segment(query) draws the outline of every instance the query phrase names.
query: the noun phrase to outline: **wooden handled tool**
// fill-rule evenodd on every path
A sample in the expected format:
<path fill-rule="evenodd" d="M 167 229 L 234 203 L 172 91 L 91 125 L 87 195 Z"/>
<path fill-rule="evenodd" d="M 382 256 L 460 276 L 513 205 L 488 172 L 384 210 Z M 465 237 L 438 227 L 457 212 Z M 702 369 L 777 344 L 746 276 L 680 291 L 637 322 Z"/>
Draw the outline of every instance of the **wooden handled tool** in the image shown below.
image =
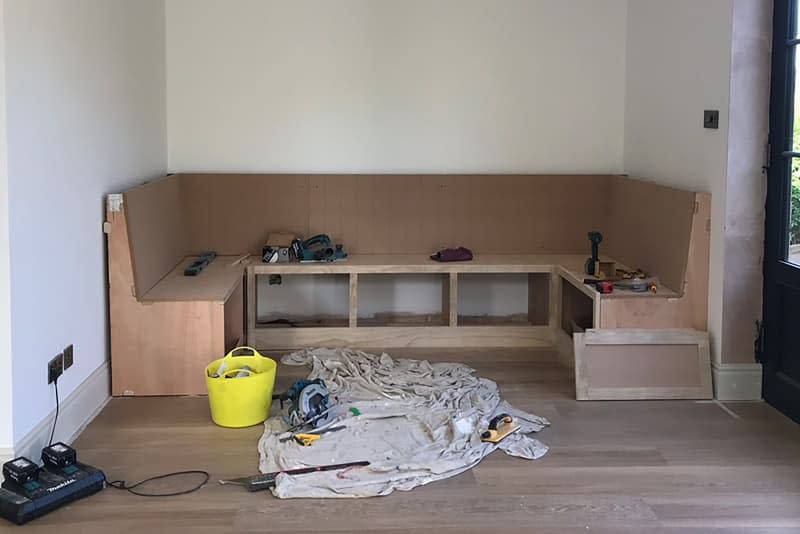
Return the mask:
<path fill-rule="evenodd" d="M 370 465 L 369 460 L 345 463 L 294 469 L 274 472 L 232 479 L 219 480 L 220 484 L 225 485 L 229 484 L 243 486 L 250 492 L 261 491 L 275 486 L 277 476 L 282 473 L 293 475 L 306 474 L 316 472 L 345 469 L 351 467 L 366 466 Z"/>

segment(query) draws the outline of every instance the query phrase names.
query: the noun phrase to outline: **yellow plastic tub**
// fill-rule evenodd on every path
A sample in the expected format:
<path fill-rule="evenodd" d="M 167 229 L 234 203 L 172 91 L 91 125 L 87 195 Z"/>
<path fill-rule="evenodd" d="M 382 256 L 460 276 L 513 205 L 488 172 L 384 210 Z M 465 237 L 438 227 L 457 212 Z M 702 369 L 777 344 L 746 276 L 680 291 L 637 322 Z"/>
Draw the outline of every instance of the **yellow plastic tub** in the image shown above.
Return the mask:
<path fill-rule="evenodd" d="M 252 347 L 242 346 L 230 351 L 224 358 L 212 361 L 206 368 L 206 381 L 212 421 L 219 426 L 231 428 L 247 427 L 262 423 L 269 416 L 277 365 L 275 361 L 262 355 Z M 233 378 L 244 370 L 249 376 Z M 226 364 L 220 376 L 215 377 L 223 364 Z M 248 355 L 238 355 L 244 351 L 249 351 Z M 243 369 L 246 365 L 249 371 Z"/>

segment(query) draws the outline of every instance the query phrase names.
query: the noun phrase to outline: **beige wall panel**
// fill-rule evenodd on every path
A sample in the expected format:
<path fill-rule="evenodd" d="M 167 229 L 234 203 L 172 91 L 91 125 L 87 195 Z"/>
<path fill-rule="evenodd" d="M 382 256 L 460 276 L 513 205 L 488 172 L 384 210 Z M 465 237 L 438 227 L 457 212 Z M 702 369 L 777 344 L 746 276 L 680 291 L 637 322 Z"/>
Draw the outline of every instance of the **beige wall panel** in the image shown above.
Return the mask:
<path fill-rule="evenodd" d="M 182 175 L 184 195 L 187 209 L 187 221 L 191 252 L 213 250 L 220 254 L 259 253 L 268 233 L 277 230 L 287 230 L 307 234 L 309 222 L 309 177 L 304 175 L 258 175 L 204 174 L 200 175 Z"/>
<path fill-rule="evenodd" d="M 245 251 L 257 253 L 269 231 L 285 229 L 307 236 L 326 232 L 353 254 L 427 254 L 441 247 L 464 245 L 484 254 L 543 253 L 582 253 L 588 250 L 587 231 L 606 219 L 610 175 L 301 175 L 186 174 L 181 176 L 192 253 L 212 249 L 222 254 L 235 254 Z"/>

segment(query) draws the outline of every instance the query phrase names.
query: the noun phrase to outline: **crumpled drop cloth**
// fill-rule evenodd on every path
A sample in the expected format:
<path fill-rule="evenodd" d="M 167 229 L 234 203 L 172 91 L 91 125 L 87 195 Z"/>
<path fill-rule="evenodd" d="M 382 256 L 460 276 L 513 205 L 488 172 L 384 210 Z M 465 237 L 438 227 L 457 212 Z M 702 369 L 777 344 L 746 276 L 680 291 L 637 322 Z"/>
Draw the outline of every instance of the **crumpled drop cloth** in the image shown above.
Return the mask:
<path fill-rule="evenodd" d="M 483 458 L 498 448 L 511 455 L 527 459 L 537 459 L 547 453 L 549 447 L 526 434 L 539 431 L 550 424 L 546 419 L 516 409 L 501 399 L 498 385 L 493 381 L 475 376 L 475 371 L 466 365 L 405 359 L 392 359 L 388 354 L 375 355 L 348 349 L 307 349 L 282 357 L 283 364 L 312 367 L 309 379 L 324 379 L 335 407 L 332 411 L 333 420 L 324 427 L 344 426 L 344 429 L 324 434 L 312 446 L 304 447 L 291 440 L 283 442 L 278 441 L 290 435 L 280 414 L 265 421 L 265 431 L 259 442 L 260 470 L 264 473 L 296 468 L 368 460 L 370 466 L 292 476 L 279 474 L 273 493 L 278 498 L 314 497 L 337 498 L 387 495 L 396 490 L 410 490 L 414 487 L 457 475 L 473 467 Z M 497 444 L 480 442 L 480 435 L 492 417 L 504 412 L 510 414 L 521 429 Z M 357 408 L 362 415 L 353 416 L 350 407 Z"/>

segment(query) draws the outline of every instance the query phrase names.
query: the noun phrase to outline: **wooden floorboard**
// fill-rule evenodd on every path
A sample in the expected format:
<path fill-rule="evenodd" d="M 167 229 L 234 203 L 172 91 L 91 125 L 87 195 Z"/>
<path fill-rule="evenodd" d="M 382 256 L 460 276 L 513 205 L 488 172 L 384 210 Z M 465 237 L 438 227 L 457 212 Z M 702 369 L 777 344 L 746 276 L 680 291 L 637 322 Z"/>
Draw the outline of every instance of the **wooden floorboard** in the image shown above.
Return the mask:
<path fill-rule="evenodd" d="M 266 493 L 252 494 L 216 484 L 218 478 L 254 473 L 258 464 L 256 446 L 262 427 L 234 430 L 218 428 L 210 422 L 206 398 L 114 398 L 75 443 L 81 460 L 102 467 L 109 478 L 132 481 L 173 470 L 208 469 L 214 482 L 197 493 L 166 499 L 147 499 L 110 489 L 30 523 L 25 532 L 286 532 L 303 533 L 373 531 L 385 533 L 416 532 L 459 533 L 483 532 L 604 533 L 800 533 L 800 427 L 763 403 L 725 403 L 733 415 L 711 402 L 673 401 L 575 402 L 571 371 L 554 363 L 555 355 L 545 350 L 392 350 L 393 355 L 465 362 L 499 383 L 505 399 L 520 408 L 548 417 L 553 425 L 538 436 L 553 449 L 540 461 L 524 461 L 496 452 L 472 470 L 454 478 L 380 498 L 353 500 L 279 500 Z M 279 367 L 278 390 L 306 374 L 307 369 Z M 7 524 L 1 524 L 0 531 L 17 531 Z"/>

